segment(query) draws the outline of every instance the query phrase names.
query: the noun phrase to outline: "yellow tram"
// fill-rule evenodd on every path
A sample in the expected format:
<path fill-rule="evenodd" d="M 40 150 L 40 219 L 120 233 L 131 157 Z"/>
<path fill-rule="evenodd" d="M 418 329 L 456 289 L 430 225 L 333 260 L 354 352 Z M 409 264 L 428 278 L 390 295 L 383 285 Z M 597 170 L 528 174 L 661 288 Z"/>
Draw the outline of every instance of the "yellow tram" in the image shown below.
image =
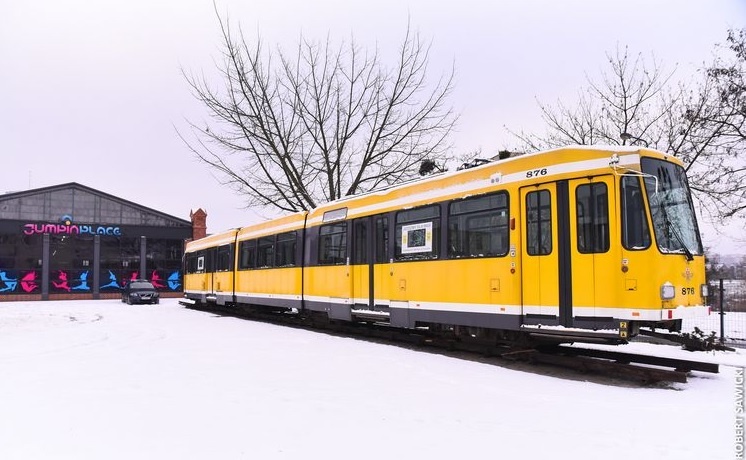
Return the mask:
<path fill-rule="evenodd" d="M 709 314 L 703 250 L 683 165 L 677 158 L 647 148 L 578 146 L 527 154 L 331 202 L 309 211 L 188 242 L 185 258 L 185 296 L 199 303 L 290 309 L 302 313 L 324 314 L 334 320 L 378 322 L 401 328 L 422 327 L 479 333 L 501 333 L 532 330 L 621 330 L 634 334 L 640 326 L 680 330 L 682 318 Z"/>

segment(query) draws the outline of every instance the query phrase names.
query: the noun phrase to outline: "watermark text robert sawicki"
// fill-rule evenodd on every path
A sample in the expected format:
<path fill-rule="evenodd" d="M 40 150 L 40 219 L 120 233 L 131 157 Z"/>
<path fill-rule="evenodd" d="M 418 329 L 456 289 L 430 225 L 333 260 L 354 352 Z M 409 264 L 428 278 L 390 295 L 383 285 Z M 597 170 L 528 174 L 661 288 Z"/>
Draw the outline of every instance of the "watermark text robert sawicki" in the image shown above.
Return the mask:
<path fill-rule="evenodd" d="M 744 426 L 744 417 L 746 416 L 744 404 L 745 374 L 745 368 L 741 367 L 736 369 L 735 380 L 735 424 L 734 422 L 735 434 L 734 442 L 735 450 L 735 459 L 745 459 Z"/>

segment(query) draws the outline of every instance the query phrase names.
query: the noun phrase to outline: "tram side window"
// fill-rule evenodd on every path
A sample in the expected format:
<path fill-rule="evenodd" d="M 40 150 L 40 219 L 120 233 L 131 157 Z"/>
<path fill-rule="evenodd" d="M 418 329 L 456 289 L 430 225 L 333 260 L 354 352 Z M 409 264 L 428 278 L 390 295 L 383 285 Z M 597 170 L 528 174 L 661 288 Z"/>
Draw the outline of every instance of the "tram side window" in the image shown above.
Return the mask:
<path fill-rule="evenodd" d="M 242 270 L 256 268 L 256 240 L 249 240 L 245 241 L 241 241 L 239 248 L 239 263 L 238 268 Z"/>
<path fill-rule="evenodd" d="M 401 211 L 396 214 L 395 241 L 395 259 L 400 261 L 428 259 L 437 259 L 439 255 L 440 227 L 440 207 L 436 205 L 411 210 Z"/>
<path fill-rule="evenodd" d="M 320 227 L 318 260 L 320 265 L 328 265 L 345 264 L 347 260 L 347 222 L 342 222 L 325 225 Z"/>
<path fill-rule="evenodd" d="M 295 259 L 297 243 L 296 231 L 292 231 L 277 235 L 276 254 L 276 266 L 281 267 L 289 267 L 295 265 Z"/>
<path fill-rule="evenodd" d="M 364 264 L 368 263 L 368 259 L 367 252 L 368 248 L 367 229 L 366 220 L 359 219 L 353 222 L 353 245 L 352 264 Z"/>
<path fill-rule="evenodd" d="M 274 266 L 274 236 L 267 237 L 262 237 L 257 240 L 257 260 L 256 264 L 258 268 L 269 268 Z"/>
<path fill-rule="evenodd" d="M 549 191 L 545 190 L 530 192 L 526 195 L 527 235 L 527 253 L 530 255 L 549 255 L 552 251 L 552 231 L 551 220 L 552 222 L 551 197 Z"/>
<path fill-rule="evenodd" d="M 375 221 L 375 262 L 378 263 L 387 263 L 390 261 L 389 248 L 388 216 L 383 216 L 381 217 L 377 217 Z"/>
<path fill-rule="evenodd" d="M 606 184 L 602 183 L 579 185 L 576 190 L 577 239 L 577 248 L 580 253 L 602 253 L 608 251 L 610 244 L 608 210 L 608 192 Z"/>
<path fill-rule="evenodd" d="M 216 260 L 215 267 L 215 272 L 224 271 L 228 271 L 232 269 L 232 254 L 233 244 L 229 245 L 224 245 L 217 248 Z"/>
<path fill-rule="evenodd" d="M 452 258 L 469 257 L 503 256 L 507 254 L 509 249 L 508 232 L 508 202 L 507 193 L 503 193 L 467 199 L 451 203 L 449 209 L 448 238 L 449 243 L 448 256 Z"/>
<path fill-rule="evenodd" d="M 210 273 L 214 272 L 215 248 L 199 251 L 197 254 L 197 273 Z"/>
<path fill-rule="evenodd" d="M 634 250 L 639 250 L 648 248 L 651 243 L 650 234 L 640 182 L 638 177 L 630 176 L 623 176 L 621 181 L 622 213 L 622 241 L 625 249 Z"/>
<path fill-rule="evenodd" d="M 186 273 L 191 274 L 199 272 L 197 266 L 198 261 L 198 257 L 196 253 L 190 253 L 186 255 Z"/>

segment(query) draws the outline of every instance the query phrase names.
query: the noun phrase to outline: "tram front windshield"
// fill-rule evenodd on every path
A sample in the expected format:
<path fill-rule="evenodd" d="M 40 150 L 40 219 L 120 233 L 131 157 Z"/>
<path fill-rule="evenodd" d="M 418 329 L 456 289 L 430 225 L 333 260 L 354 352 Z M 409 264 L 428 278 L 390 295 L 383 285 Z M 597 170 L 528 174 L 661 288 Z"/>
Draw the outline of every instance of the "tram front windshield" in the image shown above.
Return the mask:
<path fill-rule="evenodd" d="M 702 246 L 690 193 L 684 169 L 676 164 L 653 158 L 641 158 L 641 164 L 656 239 L 659 250 L 663 253 L 673 253 L 684 254 L 689 258 L 694 255 L 699 255 L 703 254 Z"/>

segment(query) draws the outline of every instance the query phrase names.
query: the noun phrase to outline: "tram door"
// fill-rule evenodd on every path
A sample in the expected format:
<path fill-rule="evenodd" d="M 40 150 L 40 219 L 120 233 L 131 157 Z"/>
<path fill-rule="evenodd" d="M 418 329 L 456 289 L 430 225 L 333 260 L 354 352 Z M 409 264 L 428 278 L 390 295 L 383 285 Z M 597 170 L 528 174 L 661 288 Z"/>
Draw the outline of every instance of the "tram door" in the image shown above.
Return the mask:
<path fill-rule="evenodd" d="M 620 277 L 611 275 L 621 273 L 621 257 L 617 242 L 621 241 L 617 231 L 616 218 L 616 190 L 614 176 L 606 175 L 587 178 L 569 180 L 569 187 L 571 242 L 571 285 L 573 312 L 576 325 L 578 321 L 584 321 L 584 327 L 601 326 L 595 322 L 613 318 L 613 313 L 604 314 L 604 307 L 612 307 L 617 304 L 616 297 L 621 288 L 615 283 Z"/>
<path fill-rule="evenodd" d="M 357 310 L 386 310 L 391 296 L 390 275 L 391 265 L 388 229 L 388 215 L 377 215 L 353 220 L 351 239 L 352 243 L 350 274 L 353 304 L 353 308 Z"/>
<path fill-rule="evenodd" d="M 352 227 L 352 238 L 351 264 L 350 271 L 353 309 L 360 310 L 373 310 L 373 294 L 372 290 L 373 282 L 373 243 L 371 218 L 366 217 L 354 220 Z"/>
<path fill-rule="evenodd" d="M 201 285 L 201 289 L 207 297 L 214 297 L 215 293 L 214 288 L 214 263 L 216 256 L 216 251 L 214 247 L 206 250 L 203 254 L 198 257 L 197 262 L 197 270 L 203 273 L 203 277 Z"/>
<path fill-rule="evenodd" d="M 556 223 L 557 209 L 557 188 L 554 182 L 533 187 L 522 188 L 520 192 L 521 201 L 522 243 L 521 265 L 522 283 L 522 299 L 523 313 L 527 319 L 555 318 L 558 314 L 560 289 L 558 284 L 559 280 L 558 233 L 558 227 Z"/>
<path fill-rule="evenodd" d="M 610 221 L 615 205 L 614 181 L 613 176 L 599 176 L 590 178 L 564 180 L 521 189 L 522 253 L 522 285 L 523 311 L 527 320 L 558 320 L 559 324 L 566 327 L 579 326 L 578 321 L 582 321 L 586 327 L 598 316 L 597 307 L 614 305 L 613 297 L 617 291 L 616 286 L 609 285 L 610 273 L 619 268 L 614 263 L 618 258 L 610 243 L 618 240 Z"/>

